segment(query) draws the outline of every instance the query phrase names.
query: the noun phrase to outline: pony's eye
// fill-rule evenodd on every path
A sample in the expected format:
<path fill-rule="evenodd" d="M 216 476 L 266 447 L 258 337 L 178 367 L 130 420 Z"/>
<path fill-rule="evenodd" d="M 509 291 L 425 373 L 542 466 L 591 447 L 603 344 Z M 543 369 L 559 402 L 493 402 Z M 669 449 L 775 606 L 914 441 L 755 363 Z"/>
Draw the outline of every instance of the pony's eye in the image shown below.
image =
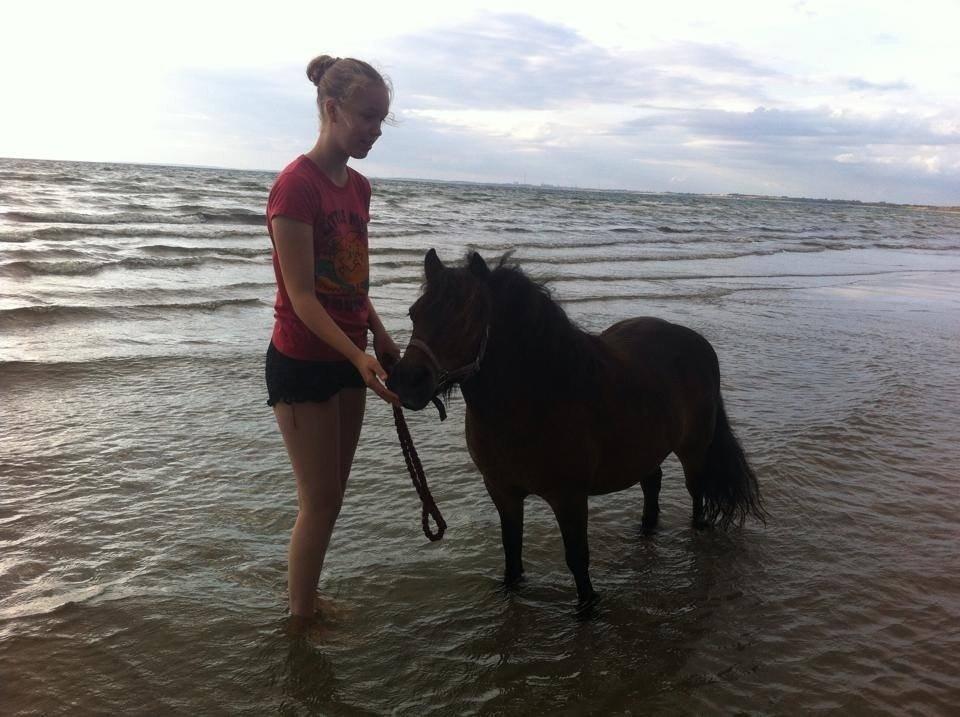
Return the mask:
<path fill-rule="evenodd" d="M 422 301 L 422 297 L 416 301 L 412 304 L 408 310 L 407 315 L 412 321 L 416 321 L 416 316 L 421 305 Z"/>

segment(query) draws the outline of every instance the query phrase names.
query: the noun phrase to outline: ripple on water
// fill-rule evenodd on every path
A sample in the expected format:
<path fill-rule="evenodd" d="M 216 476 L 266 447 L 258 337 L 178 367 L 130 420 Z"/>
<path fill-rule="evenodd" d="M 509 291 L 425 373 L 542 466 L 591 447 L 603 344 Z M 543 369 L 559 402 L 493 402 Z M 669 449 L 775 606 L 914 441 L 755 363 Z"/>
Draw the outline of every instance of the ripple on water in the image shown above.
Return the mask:
<path fill-rule="evenodd" d="M 399 339 L 410 335 L 406 311 L 420 290 L 422 253 L 435 244 L 449 262 L 475 246 L 490 258 L 516 247 L 514 259 L 546 279 L 571 316 L 595 332 L 628 315 L 656 315 L 689 325 L 710 338 L 720 358 L 727 407 L 759 477 L 771 519 L 725 533 L 690 529 L 690 501 L 677 460 L 665 461 L 661 529 L 651 538 L 639 533 L 642 497 L 636 489 L 590 503 L 592 578 L 602 597 L 596 610 L 578 619 L 561 540 L 549 507 L 531 498 L 526 511 L 525 581 L 516 591 L 503 590 L 498 517 L 463 446 L 463 400 L 452 399 L 445 424 L 425 412 L 407 418 L 449 530 L 438 545 L 420 534 L 419 504 L 404 467 L 388 409 L 373 401 L 323 578 L 324 621 L 299 640 L 287 634 L 285 551 L 297 504 L 290 470 L 263 394 L 262 372 L 273 281 L 254 225 L 273 175 L 104 165 L 56 165 L 0 160 L 9 210 L 76 217 L 88 201 L 104 212 L 123 193 L 127 212 L 204 211 L 209 222 L 147 225 L 53 224 L 9 220 L 0 229 L 0 241 L 17 261 L 43 262 L 44 246 L 60 252 L 58 261 L 95 262 L 94 274 L 9 271 L 0 372 L 0 691 L 15 713 L 61 713 L 65 704 L 82 713 L 551 714 L 555 713 L 790 714 L 817 712 L 951 714 L 960 698 L 954 655 L 960 654 L 957 524 L 960 502 L 950 467 L 960 464 L 955 402 L 960 386 L 957 340 L 958 215 L 917 210 L 742 199 L 536 190 L 379 181 L 371 239 L 373 291 L 379 312 Z M 120 266 L 102 267 L 105 253 L 130 258 Z M 43 189 L 45 209 L 27 187 Z M 457 227 L 437 240 L 437 226 Z"/>

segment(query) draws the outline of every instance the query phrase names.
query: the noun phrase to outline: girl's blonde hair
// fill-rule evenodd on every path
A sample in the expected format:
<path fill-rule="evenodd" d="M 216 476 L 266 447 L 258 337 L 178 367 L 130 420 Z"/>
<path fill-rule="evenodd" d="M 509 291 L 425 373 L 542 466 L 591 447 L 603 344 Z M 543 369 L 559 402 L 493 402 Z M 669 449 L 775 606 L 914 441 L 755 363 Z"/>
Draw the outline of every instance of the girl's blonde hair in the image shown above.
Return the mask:
<path fill-rule="evenodd" d="M 317 87 L 317 103 L 322 121 L 323 113 L 323 103 L 328 97 L 340 101 L 347 101 L 357 89 L 373 84 L 378 84 L 386 89 L 391 103 L 393 98 L 393 90 L 389 80 L 368 63 L 352 58 L 337 58 L 327 55 L 321 55 L 311 60 L 306 69 L 307 78 Z"/>

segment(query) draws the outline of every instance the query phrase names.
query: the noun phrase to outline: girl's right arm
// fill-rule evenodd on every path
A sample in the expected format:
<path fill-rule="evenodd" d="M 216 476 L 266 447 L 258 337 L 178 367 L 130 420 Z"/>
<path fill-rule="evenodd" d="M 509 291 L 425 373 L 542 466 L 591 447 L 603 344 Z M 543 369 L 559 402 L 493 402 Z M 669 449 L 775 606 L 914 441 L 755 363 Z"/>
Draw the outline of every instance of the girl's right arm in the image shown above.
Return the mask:
<path fill-rule="evenodd" d="M 381 383 L 388 376 L 375 357 L 365 353 L 353 343 L 333 320 L 316 297 L 314 285 L 313 229 L 311 225 L 283 216 L 275 216 L 272 221 L 273 235 L 284 283 L 295 313 L 312 332 L 356 366 L 367 386 L 384 400 L 391 403 L 398 403 L 398 397 Z"/>

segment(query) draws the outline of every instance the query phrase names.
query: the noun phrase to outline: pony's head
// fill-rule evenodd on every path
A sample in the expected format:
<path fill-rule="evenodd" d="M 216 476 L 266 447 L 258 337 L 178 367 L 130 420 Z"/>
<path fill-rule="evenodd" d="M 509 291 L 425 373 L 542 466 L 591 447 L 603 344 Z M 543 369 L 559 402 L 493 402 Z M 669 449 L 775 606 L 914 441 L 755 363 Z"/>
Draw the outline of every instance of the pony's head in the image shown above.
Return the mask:
<path fill-rule="evenodd" d="M 404 406 L 413 410 L 422 410 L 436 395 L 452 390 L 453 386 L 469 378 L 479 370 L 486 348 L 491 310 L 491 299 L 487 281 L 491 271 L 479 253 L 472 252 L 463 267 L 445 267 L 433 248 L 425 256 L 424 265 L 425 281 L 421 295 L 408 311 L 413 327 L 411 339 L 402 359 L 394 366 L 387 383 L 388 387 L 398 394 Z"/>

